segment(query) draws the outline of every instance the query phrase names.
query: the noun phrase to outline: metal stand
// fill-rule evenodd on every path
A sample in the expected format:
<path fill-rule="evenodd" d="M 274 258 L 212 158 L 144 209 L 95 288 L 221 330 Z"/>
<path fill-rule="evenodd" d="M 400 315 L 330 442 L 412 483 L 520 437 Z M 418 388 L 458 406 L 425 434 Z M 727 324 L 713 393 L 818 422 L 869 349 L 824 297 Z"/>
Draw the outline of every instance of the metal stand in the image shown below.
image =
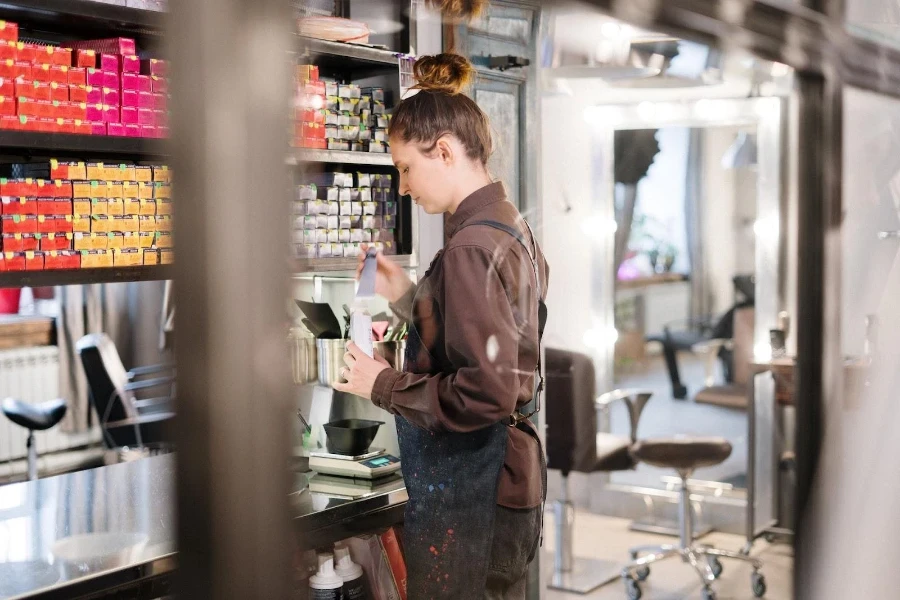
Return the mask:
<path fill-rule="evenodd" d="M 28 480 L 32 481 L 37 479 L 37 455 L 36 444 L 33 430 L 29 430 L 29 434 L 27 440 L 27 464 Z"/>
<path fill-rule="evenodd" d="M 574 507 L 569 500 L 568 477 L 563 475 L 561 497 L 554 502 L 555 534 L 556 538 L 553 569 L 549 589 L 581 594 L 586 594 L 619 577 L 620 569 L 615 563 L 594 559 L 578 558 L 573 556 L 572 548 L 573 538 L 572 533 L 574 522 Z"/>

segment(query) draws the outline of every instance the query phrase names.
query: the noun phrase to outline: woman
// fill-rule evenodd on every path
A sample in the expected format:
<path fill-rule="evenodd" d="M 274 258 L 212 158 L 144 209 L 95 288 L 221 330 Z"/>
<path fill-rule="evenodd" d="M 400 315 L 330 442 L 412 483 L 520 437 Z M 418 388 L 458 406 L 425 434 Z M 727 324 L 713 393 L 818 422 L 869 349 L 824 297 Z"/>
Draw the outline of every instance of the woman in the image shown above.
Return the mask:
<path fill-rule="evenodd" d="M 506 198 L 503 184 L 492 180 L 486 165 L 493 149 L 488 118 L 472 100 L 460 92 L 474 77 L 474 69 L 461 55 L 443 54 L 416 60 L 414 94 L 402 100 L 393 117 L 389 133 L 392 157 L 400 175 L 400 194 L 408 195 L 429 214 L 445 214 L 446 247 L 437 255 L 419 285 L 414 285 L 402 269 L 379 254 L 376 291 L 390 301 L 393 312 L 410 323 L 405 372 L 394 371 L 349 343 L 339 390 L 362 396 L 395 415 L 404 475 L 409 495 L 403 532 L 410 598 L 524 598 L 526 571 L 539 546 L 546 470 L 536 432 L 520 411 L 532 400 L 539 354 L 539 306 L 544 304 L 548 267 L 524 220 Z"/>

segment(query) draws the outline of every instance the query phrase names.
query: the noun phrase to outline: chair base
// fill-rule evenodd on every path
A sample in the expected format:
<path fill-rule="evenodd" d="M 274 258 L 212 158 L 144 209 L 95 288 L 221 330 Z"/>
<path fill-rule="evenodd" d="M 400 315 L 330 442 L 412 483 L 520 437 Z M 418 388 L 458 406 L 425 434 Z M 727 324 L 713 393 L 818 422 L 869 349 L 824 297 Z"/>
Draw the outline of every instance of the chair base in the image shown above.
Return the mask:
<path fill-rule="evenodd" d="M 554 590 L 578 594 L 587 594 L 621 576 L 621 563 L 574 557 L 572 561 L 572 568 L 568 571 L 551 570 L 550 581 L 547 588 Z"/>
<path fill-rule="evenodd" d="M 679 537 L 680 533 L 678 522 L 673 520 L 656 520 L 652 522 L 644 520 L 635 520 L 629 526 L 629 530 L 631 531 L 676 537 Z M 693 529 L 693 535 L 694 539 L 699 539 L 714 531 L 714 528 L 710 526 L 700 526 Z"/>

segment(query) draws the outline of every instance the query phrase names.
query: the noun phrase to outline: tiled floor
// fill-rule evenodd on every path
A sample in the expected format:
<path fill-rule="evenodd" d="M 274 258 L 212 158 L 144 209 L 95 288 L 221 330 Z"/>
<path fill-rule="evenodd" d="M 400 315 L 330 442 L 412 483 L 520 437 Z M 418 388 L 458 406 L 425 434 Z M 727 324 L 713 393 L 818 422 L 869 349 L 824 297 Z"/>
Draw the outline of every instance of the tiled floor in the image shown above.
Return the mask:
<path fill-rule="evenodd" d="M 632 532 L 628 530 L 629 520 L 601 516 L 579 511 L 575 517 L 574 538 L 574 556 L 607 560 L 610 566 L 619 567 L 627 562 L 629 547 L 641 545 L 675 543 L 674 538 Z M 693 569 L 676 558 L 672 558 L 652 566 L 650 577 L 641 586 L 643 594 L 642 600 L 700 600 L 702 585 Z M 765 598 L 769 600 L 792 600 L 791 582 L 793 565 L 792 548 L 787 545 L 770 545 L 760 539 L 752 554 L 762 560 L 768 591 Z M 723 559 L 724 572 L 714 586 L 718 600 L 754 600 L 750 586 L 751 566 L 740 562 Z M 615 580 L 590 594 L 582 596 L 546 589 L 541 597 L 546 600 L 628 600 L 621 580 Z M 739 550 L 742 544 L 742 537 L 734 535 L 714 533 L 703 538 L 701 542 L 726 550 Z M 548 513 L 545 523 L 546 528 L 543 561 L 544 568 L 552 571 L 554 542 L 552 513 Z"/>

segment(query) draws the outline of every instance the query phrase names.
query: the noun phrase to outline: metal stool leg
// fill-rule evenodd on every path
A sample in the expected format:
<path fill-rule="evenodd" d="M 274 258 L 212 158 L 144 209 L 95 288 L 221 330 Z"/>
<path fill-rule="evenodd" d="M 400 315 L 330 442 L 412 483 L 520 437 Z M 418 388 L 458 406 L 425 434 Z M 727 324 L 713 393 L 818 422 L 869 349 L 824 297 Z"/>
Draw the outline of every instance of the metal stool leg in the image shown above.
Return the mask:
<path fill-rule="evenodd" d="M 554 502 L 555 534 L 556 540 L 552 574 L 548 587 L 551 589 L 580 594 L 586 594 L 619 577 L 620 568 L 610 561 L 574 557 L 572 552 L 574 515 L 574 508 L 568 497 L 568 476 L 562 476 L 562 496 Z"/>
<path fill-rule="evenodd" d="M 37 455 L 36 444 L 33 430 L 29 430 L 29 434 L 27 440 L 27 462 L 28 480 L 37 480 Z"/>

